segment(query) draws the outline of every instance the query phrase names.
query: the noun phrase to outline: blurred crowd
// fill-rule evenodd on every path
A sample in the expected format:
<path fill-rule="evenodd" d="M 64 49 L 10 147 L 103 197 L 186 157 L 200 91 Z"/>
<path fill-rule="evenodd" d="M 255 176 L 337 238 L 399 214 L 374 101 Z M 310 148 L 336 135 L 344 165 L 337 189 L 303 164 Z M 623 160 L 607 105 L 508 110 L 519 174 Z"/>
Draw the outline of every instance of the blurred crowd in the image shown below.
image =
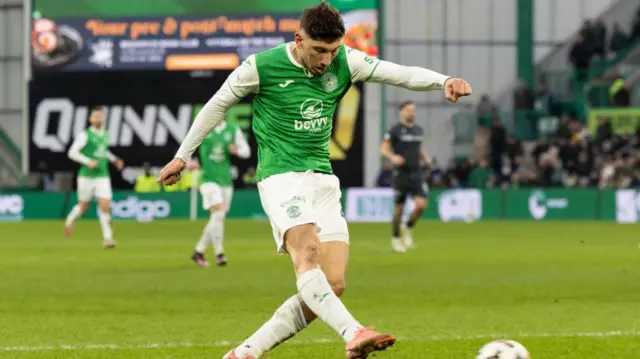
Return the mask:
<path fill-rule="evenodd" d="M 433 188 L 454 188 L 458 187 L 483 188 L 561 187 L 568 188 L 619 188 L 640 187 L 640 126 L 634 134 L 620 136 L 615 134 L 607 119 L 602 120 L 594 136 L 590 136 L 583 123 L 566 113 L 562 118 L 560 125 L 553 136 L 547 139 L 530 142 L 526 146 L 514 136 L 507 134 L 499 119 L 496 116 L 490 128 L 480 127 L 475 137 L 472 157 L 459 160 L 452 159 L 444 168 L 437 163 L 425 168 L 425 176 L 429 185 Z M 387 162 L 379 175 L 377 185 L 381 187 L 392 186 L 392 167 Z"/>
<path fill-rule="evenodd" d="M 586 71 L 593 62 L 598 61 L 602 61 L 615 56 L 630 45 L 637 41 L 640 37 L 640 9 L 639 7 L 630 26 L 630 31 L 625 31 L 621 25 L 617 23 L 612 24 L 610 29 L 600 18 L 594 21 L 586 20 L 577 34 L 570 51 L 568 60 L 572 65 L 582 76 L 586 76 Z"/>

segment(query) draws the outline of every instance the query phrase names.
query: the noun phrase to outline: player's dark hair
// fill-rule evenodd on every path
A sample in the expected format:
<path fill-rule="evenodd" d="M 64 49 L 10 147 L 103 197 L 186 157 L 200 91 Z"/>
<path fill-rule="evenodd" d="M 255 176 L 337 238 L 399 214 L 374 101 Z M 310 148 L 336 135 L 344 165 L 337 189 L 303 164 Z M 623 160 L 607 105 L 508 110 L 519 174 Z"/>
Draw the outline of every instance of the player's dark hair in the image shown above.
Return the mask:
<path fill-rule="evenodd" d="M 311 39 L 320 41 L 333 42 L 341 38 L 345 35 L 345 26 L 342 18 L 338 10 L 323 0 L 320 4 L 304 10 L 300 18 L 300 27 Z"/>
<path fill-rule="evenodd" d="M 410 105 L 415 105 L 415 102 L 410 100 L 406 101 L 405 101 L 400 104 L 399 109 L 401 111 L 406 107 Z"/>
<path fill-rule="evenodd" d="M 104 108 L 104 106 L 100 105 L 92 105 L 90 109 L 90 113 L 91 113 L 103 110 Z"/>

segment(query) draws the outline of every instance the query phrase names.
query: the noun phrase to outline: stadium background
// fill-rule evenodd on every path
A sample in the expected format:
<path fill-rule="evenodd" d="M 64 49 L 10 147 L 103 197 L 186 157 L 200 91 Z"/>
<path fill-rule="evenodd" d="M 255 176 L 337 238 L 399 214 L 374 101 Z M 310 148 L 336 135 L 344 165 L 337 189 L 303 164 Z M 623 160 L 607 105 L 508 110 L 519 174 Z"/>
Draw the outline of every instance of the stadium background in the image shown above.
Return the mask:
<path fill-rule="evenodd" d="M 591 192 L 584 187 L 605 187 L 612 190 L 621 186 L 596 183 L 576 186 L 580 176 L 568 166 L 578 160 L 566 158 L 565 150 L 560 153 L 564 164 L 549 174 L 538 163 L 548 144 L 540 141 L 550 138 L 574 119 L 586 126 L 593 137 L 600 117 L 611 117 L 615 134 L 634 133 L 637 120 L 631 102 L 627 109 L 610 110 L 608 89 L 622 71 L 631 84 L 635 67 L 634 40 L 618 52 L 607 51 L 606 61 L 593 60 L 588 80 L 577 85 L 569 56 L 575 34 L 590 19 L 599 18 L 611 29 L 617 23 L 632 37 L 636 8 L 634 1 L 450 1 L 414 1 L 388 2 L 342 0 L 333 2 L 343 11 L 349 30 L 348 43 L 402 64 L 426 66 L 468 78 L 477 95 L 455 106 L 444 103 L 440 96 L 369 84 L 353 88 L 338 112 L 331 148 L 333 164 L 345 188 L 380 186 L 389 173 L 377 150 L 383 131 L 397 119 L 397 104 L 409 99 L 418 104 L 418 122 L 427 129 L 426 148 L 439 162 L 428 174 L 433 188 L 458 188 L 458 192 L 485 186 L 471 185 L 470 174 L 480 163 L 477 153 L 483 153 L 494 173 L 492 187 L 579 187 L 598 198 L 587 218 L 612 218 L 613 214 L 602 206 L 618 196 L 631 196 L 630 192 Z M 298 10 L 314 2 L 305 0 L 277 3 L 266 1 L 242 1 L 210 5 L 202 1 L 162 1 L 149 8 L 144 2 L 107 2 L 71 0 L 59 2 L 33 2 L 25 13 L 20 2 L 3 5 L 4 31 L 2 64 L 4 80 L 0 106 L 2 186 L 25 190 L 35 185 L 44 188 L 42 172 L 51 183 L 49 187 L 72 194 L 74 165 L 64 155 L 75 133 L 85 125 L 86 107 L 96 103 L 112 106 L 115 119 L 109 123 L 115 154 L 130 153 L 124 173 L 113 173 L 115 188 L 130 189 L 146 160 L 157 170 L 177 147 L 188 127 L 188 121 L 234 66 L 249 54 L 290 38 Z M 53 20 L 62 32 L 79 37 L 68 56 L 43 60 L 23 56 L 27 39 L 32 44 L 32 33 L 24 30 L 26 13 L 36 20 Z M 637 154 L 624 150 L 598 156 L 589 149 L 589 165 L 593 171 L 603 171 L 610 161 L 614 167 L 631 166 L 625 188 L 638 182 L 632 166 Z M 250 128 L 250 98 L 232 110 L 228 120 L 242 126 L 256 151 Z M 482 130 L 495 117 L 499 117 L 506 137 L 498 150 L 490 139 L 500 137 Z M 241 177 L 256 164 L 252 160 L 235 162 L 236 187 L 246 187 Z M 374 204 L 387 197 L 387 190 L 372 190 L 362 197 L 351 196 Z M 198 40 L 197 45 L 180 43 L 175 48 L 159 49 L 157 41 Z M 198 32 L 182 33 L 191 24 L 203 24 L 208 20 L 211 28 Z M 504 176 L 503 169 L 502 153 L 509 155 L 512 169 Z M 63 98 L 65 112 L 46 107 Z M 119 33 L 103 24 L 124 25 L 126 29 Z M 501 192 L 501 203 L 509 202 L 509 192 Z M 388 216 L 386 205 L 377 209 L 384 216 Z M 502 205 L 501 216 L 511 216 Z M 524 92 L 517 89 L 520 82 L 525 83 Z M 514 156 L 521 149 L 525 156 Z"/>
<path fill-rule="evenodd" d="M 443 357 L 471 357 L 479 344 L 501 333 L 522 341 L 539 357 L 630 358 L 638 354 L 638 223 L 640 219 L 640 103 L 636 85 L 639 75 L 640 1 L 632 0 L 335 0 L 351 29 L 347 41 L 365 51 L 402 64 L 421 66 L 468 79 L 475 94 L 455 105 L 445 103 L 439 93 L 418 93 L 372 84 L 353 87 L 335 117 L 331 147 L 332 163 L 343 185 L 343 205 L 354 240 L 351 304 L 368 302 L 357 313 L 405 335 L 408 343 L 394 357 L 411 359 L 440 348 Z M 223 274 L 198 272 L 185 259 L 203 224 L 197 192 L 186 184 L 181 190 L 139 194 L 131 190 L 146 161 L 157 170 L 173 155 L 198 108 L 212 95 L 239 60 L 279 39 L 290 40 L 299 10 L 316 1 L 202 1 L 198 0 L 118 1 L 78 0 L 38 1 L 0 0 L 0 256 L 1 292 L 0 354 L 9 353 L 12 358 L 67 358 L 77 349 L 92 357 L 133 357 L 156 345 L 158 358 L 194 357 L 211 348 L 214 356 L 266 319 L 289 286 L 285 261 L 270 262 L 269 230 L 252 177 L 256 146 L 251 133 L 250 98 L 231 109 L 226 119 L 244 129 L 254 152 L 251 160 L 234 162 L 235 194 L 226 231 L 231 260 L 245 265 Z M 118 259 L 94 250 L 99 241 L 94 206 L 79 225 L 74 241 L 65 241 L 60 233 L 61 221 L 75 202 L 75 166 L 65 155 L 75 133 L 84 127 L 88 105 L 107 105 L 113 152 L 123 157 L 128 167 L 121 173 L 113 172 L 115 232 L 122 245 Z M 393 256 L 388 246 L 392 198 L 389 168 L 377 151 L 384 131 L 397 120 L 397 106 L 408 99 L 417 102 L 417 122 L 426 129 L 425 145 L 438 164 L 425 171 L 431 188 L 430 204 L 416 230 L 417 250 L 402 257 Z M 54 21 L 69 40 L 67 52 L 54 59 L 35 55 L 32 24 L 41 19 Z M 296 343 L 277 350 L 273 358 L 310 357 L 320 351 L 328 358 L 344 354 L 332 349 L 329 331 L 315 328 Z M 264 303 L 256 304 L 230 290 L 247 281 L 251 297 L 265 296 Z M 117 335 L 89 325 L 97 317 Z M 180 29 L 199 23 L 200 29 L 182 37 Z M 176 48 L 157 50 L 162 39 Z M 133 301 L 150 303 L 147 309 L 138 308 Z M 236 305 L 247 307 L 247 312 L 233 311 Z M 120 51 L 121 44 L 139 50 Z"/>

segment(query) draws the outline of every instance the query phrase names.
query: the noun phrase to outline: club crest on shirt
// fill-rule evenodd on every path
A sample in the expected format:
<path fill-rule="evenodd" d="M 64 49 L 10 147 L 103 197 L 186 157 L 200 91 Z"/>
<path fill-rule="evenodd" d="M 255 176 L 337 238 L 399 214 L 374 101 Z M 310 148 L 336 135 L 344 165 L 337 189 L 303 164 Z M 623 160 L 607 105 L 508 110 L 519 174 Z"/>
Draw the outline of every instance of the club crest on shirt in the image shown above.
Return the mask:
<path fill-rule="evenodd" d="M 338 86 L 338 81 L 337 77 L 334 73 L 330 72 L 326 72 L 321 78 L 322 85 L 324 90 L 327 92 L 332 92 L 336 90 Z"/>

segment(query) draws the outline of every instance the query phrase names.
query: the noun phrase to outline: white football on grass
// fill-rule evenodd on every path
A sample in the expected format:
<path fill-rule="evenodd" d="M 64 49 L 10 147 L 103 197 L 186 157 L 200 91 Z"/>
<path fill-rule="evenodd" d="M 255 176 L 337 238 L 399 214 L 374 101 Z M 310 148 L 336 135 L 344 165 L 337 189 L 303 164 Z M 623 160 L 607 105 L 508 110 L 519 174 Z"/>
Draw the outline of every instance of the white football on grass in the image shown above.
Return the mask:
<path fill-rule="evenodd" d="M 476 358 L 477 359 L 531 359 L 530 355 L 525 347 L 519 343 L 511 340 L 496 340 L 484 345 L 480 350 Z"/>

